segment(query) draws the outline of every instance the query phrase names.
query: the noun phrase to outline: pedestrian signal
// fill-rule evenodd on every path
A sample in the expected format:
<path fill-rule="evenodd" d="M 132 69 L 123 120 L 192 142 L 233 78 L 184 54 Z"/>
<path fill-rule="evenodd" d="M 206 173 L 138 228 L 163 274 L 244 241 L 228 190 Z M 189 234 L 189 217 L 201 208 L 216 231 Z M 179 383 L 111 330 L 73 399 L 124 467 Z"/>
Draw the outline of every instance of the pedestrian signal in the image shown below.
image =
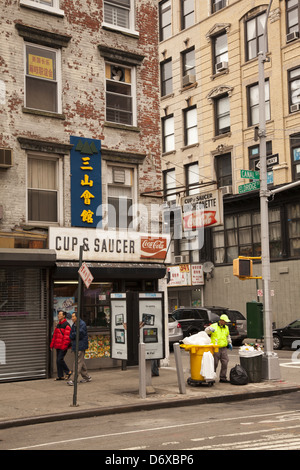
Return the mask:
<path fill-rule="evenodd" d="M 233 275 L 238 277 L 241 279 L 253 278 L 253 270 L 252 259 L 244 258 L 233 259 Z"/>

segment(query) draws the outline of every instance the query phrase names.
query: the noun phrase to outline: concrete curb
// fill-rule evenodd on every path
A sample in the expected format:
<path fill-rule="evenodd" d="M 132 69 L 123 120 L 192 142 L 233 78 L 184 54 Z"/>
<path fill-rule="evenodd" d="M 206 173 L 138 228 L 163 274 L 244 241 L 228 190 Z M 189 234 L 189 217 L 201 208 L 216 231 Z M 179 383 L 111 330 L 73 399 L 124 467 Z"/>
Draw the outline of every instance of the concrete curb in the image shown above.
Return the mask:
<path fill-rule="evenodd" d="M 0 421 L 0 429 L 32 425 L 43 423 L 67 420 L 109 415 L 110 414 L 116 414 L 167 408 L 173 408 L 177 407 L 213 403 L 229 402 L 280 395 L 300 391 L 300 386 L 295 385 L 279 389 L 267 390 L 251 392 L 214 396 L 184 398 L 180 400 L 174 399 L 152 402 L 137 403 L 126 405 L 120 405 L 108 407 L 103 407 L 81 410 L 77 409 L 73 411 L 61 413 L 43 415 L 24 418 Z"/>

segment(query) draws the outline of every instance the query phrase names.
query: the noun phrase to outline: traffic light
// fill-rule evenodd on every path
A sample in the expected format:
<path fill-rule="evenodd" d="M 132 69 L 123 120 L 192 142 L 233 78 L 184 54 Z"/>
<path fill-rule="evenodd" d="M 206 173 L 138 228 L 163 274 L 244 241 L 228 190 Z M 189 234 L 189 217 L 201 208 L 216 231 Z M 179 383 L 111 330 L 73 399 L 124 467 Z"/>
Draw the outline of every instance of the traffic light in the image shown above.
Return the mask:
<path fill-rule="evenodd" d="M 252 259 L 248 258 L 239 258 L 233 260 L 233 275 L 238 277 L 243 280 L 248 278 L 252 278 L 253 276 L 253 264 Z"/>

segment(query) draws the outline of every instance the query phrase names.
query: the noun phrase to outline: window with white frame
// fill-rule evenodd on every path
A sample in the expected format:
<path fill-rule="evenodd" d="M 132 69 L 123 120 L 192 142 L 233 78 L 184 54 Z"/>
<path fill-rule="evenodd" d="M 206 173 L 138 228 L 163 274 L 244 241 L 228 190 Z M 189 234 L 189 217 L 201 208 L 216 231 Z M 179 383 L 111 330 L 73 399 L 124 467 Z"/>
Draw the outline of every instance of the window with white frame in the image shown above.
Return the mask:
<path fill-rule="evenodd" d="M 256 84 L 248 87 L 248 125 L 251 126 L 255 125 L 259 123 L 259 86 L 260 85 Z M 270 111 L 270 103 L 269 84 L 269 80 L 265 80 L 265 114 L 266 120 L 270 120 L 271 116 Z"/>
<path fill-rule="evenodd" d="M 198 143 L 197 117 L 197 106 L 193 106 L 183 110 L 184 120 L 184 145 L 187 146 L 192 145 Z"/>
<path fill-rule="evenodd" d="M 215 135 L 220 135 L 225 133 L 230 132 L 230 103 L 228 95 L 225 95 L 215 98 L 214 102 L 215 106 Z"/>
<path fill-rule="evenodd" d="M 133 220 L 133 196 L 134 170 L 131 168 L 109 165 L 107 168 L 107 178 L 108 224 L 109 228 L 129 228 L 129 227 Z"/>
<path fill-rule="evenodd" d="M 226 69 L 228 65 L 228 47 L 227 34 L 228 33 L 224 32 L 214 37 L 213 36 L 214 58 L 214 73 L 217 73 L 218 71 Z"/>
<path fill-rule="evenodd" d="M 107 26 L 126 31 L 134 31 L 135 27 L 134 22 L 134 0 L 104 0 L 104 19 L 103 26 L 107 25 Z"/>
<path fill-rule="evenodd" d="M 163 175 L 164 179 L 164 199 L 167 201 L 172 201 L 176 202 L 176 180 L 175 169 L 172 169 L 164 171 Z"/>
<path fill-rule="evenodd" d="M 289 71 L 288 75 L 289 85 L 289 94 L 290 112 L 300 111 L 300 67 L 294 69 Z"/>
<path fill-rule="evenodd" d="M 51 13 L 56 14 L 60 16 L 64 16 L 64 12 L 60 8 L 60 0 L 20 0 L 20 5 L 38 10 L 40 10 Z"/>
<path fill-rule="evenodd" d="M 61 80 L 60 75 L 61 71 L 60 58 L 60 49 L 54 49 L 29 43 L 25 43 L 26 64 L 25 77 L 25 107 L 48 112 L 61 113 Z"/>
<path fill-rule="evenodd" d="M 198 162 L 197 162 L 185 166 L 186 184 L 186 195 L 191 195 L 200 193 L 199 192 L 199 167 Z"/>
<path fill-rule="evenodd" d="M 287 34 L 292 33 L 296 33 L 296 37 L 298 36 L 299 38 L 299 10 L 300 12 L 299 4 L 299 0 L 286 0 L 286 20 Z"/>
<path fill-rule="evenodd" d="M 61 178 L 60 161 L 58 157 L 47 156 L 38 154 L 29 154 L 27 161 L 27 221 L 30 222 L 53 223 L 59 223 L 60 202 L 59 190 L 62 186 Z"/>
<path fill-rule="evenodd" d="M 162 128 L 163 140 L 162 144 L 164 153 L 172 151 L 176 150 L 175 149 L 175 145 L 174 126 L 174 115 L 170 115 L 165 117 L 162 119 Z"/>
<path fill-rule="evenodd" d="M 106 119 L 107 121 L 131 126 L 136 125 L 135 82 L 135 67 L 128 67 L 115 64 L 106 63 L 105 67 L 106 83 Z"/>

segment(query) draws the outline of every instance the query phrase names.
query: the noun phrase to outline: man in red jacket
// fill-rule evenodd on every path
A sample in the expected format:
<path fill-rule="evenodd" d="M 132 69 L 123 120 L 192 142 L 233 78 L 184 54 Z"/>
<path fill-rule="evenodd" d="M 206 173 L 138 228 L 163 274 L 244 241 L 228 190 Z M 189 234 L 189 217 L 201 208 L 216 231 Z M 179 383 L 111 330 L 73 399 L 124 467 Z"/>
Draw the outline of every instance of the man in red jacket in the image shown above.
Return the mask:
<path fill-rule="evenodd" d="M 65 362 L 64 358 L 71 344 L 70 336 L 71 328 L 69 324 L 66 319 L 66 313 L 61 310 L 58 313 L 58 318 L 59 322 L 54 331 L 52 339 L 50 346 L 50 349 L 56 349 L 57 353 L 57 371 L 58 377 L 54 380 L 64 380 L 64 371 L 68 379 L 72 373 L 69 368 Z"/>

